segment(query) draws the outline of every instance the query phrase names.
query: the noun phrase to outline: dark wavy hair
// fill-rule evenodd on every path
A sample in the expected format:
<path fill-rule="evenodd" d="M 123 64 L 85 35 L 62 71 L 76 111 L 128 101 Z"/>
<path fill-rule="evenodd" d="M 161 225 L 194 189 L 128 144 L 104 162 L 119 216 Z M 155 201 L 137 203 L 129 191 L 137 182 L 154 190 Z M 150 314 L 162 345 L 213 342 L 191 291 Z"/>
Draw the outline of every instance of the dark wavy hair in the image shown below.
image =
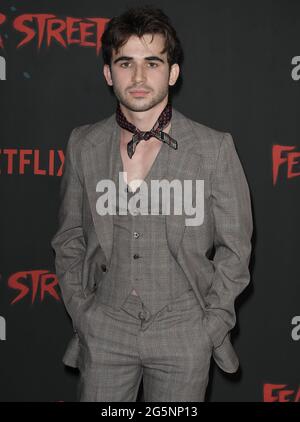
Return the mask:
<path fill-rule="evenodd" d="M 183 60 L 183 52 L 182 47 L 175 30 L 171 24 L 170 20 L 166 14 L 160 9 L 148 5 L 128 9 L 120 15 L 113 18 L 108 22 L 102 37 L 102 55 L 104 63 L 110 65 L 112 56 L 112 51 L 118 52 L 119 48 L 123 46 L 128 40 L 130 36 L 135 35 L 140 38 L 145 34 L 152 34 L 152 40 L 154 34 L 162 34 L 165 38 L 165 44 L 162 53 L 167 52 L 168 62 L 170 66 L 175 63 L 181 64 Z"/>

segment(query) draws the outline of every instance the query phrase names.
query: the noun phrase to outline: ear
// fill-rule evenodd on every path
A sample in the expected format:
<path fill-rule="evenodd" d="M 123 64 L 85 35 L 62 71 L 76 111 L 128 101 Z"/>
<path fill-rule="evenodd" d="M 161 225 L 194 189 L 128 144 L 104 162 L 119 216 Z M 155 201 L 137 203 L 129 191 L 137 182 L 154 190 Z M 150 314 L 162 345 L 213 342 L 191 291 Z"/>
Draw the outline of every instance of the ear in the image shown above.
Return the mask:
<path fill-rule="evenodd" d="M 103 69 L 103 73 L 105 78 L 108 85 L 112 86 L 113 84 L 112 78 L 111 75 L 111 71 L 109 65 L 105 64 L 104 63 Z"/>
<path fill-rule="evenodd" d="M 176 63 L 175 63 L 171 66 L 170 70 L 169 81 L 169 85 L 171 86 L 175 85 L 176 82 L 178 78 L 180 72 L 180 68 L 178 64 Z"/>

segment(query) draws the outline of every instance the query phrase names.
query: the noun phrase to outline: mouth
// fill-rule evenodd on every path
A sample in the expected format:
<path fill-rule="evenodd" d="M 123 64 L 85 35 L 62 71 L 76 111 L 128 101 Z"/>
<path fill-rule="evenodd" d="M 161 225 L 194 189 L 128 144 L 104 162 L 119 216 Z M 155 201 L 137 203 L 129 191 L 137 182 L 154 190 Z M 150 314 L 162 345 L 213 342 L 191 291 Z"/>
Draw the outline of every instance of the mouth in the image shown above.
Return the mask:
<path fill-rule="evenodd" d="M 131 95 L 140 97 L 141 96 L 146 96 L 149 92 L 150 91 L 136 90 L 131 90 L 133 91 L 129 91 L 129 92 Z"/>

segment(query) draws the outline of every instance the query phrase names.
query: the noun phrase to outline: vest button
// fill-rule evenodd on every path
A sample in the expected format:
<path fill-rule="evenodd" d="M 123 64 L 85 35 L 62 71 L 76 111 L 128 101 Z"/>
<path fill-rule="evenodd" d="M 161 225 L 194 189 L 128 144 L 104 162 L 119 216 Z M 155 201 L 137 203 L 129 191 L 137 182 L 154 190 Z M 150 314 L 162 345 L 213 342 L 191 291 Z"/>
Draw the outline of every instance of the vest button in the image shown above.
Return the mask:
<path fill-rule="evenodd" d="M 141 310 L 141 313 L 140 311 L 138 315 L 141 320 L 145 319 L 145 315 Z"/>
<path fill-rule="evenodd" d="M 141 235 L 137 232 L 134 232 L 133 234 L 134 238 L 137 238 Z"/>
<path fill-rule="evenodd" d="M 103 272 L 106 272 L 107 270 L 107 268 L 105 264 L 101 264 L 101 268 Z"/>
<path fill-rule="evenodd" d="M 139 258 L 139 254 L 134 254 L 133 257 L 134 259 L 138 259 Z"/>

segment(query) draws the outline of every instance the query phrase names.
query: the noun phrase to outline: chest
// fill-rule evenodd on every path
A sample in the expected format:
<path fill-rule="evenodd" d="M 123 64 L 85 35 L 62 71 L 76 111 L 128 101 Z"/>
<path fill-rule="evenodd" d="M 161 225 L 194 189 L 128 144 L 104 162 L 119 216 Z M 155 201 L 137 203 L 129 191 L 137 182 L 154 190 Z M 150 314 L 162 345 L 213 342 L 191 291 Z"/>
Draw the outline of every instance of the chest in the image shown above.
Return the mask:
<path fill-rule="evenodd" d="M 131 189 L 133 191 L 137 189 L 150 171 L 157 157 L 161 147 L 162 147 L 162 143 L 159 141 L 153 143 L 149 145 L 146 145 L 146 141 L 141 141 L 137 146 L 136 150 L 134 154 L 131 159 L 129 157 L 127 153 L 127 149 L 126 144 L 120 144 L 120 154 L 121 156 L 124 175 L 124 179 Z"/>

